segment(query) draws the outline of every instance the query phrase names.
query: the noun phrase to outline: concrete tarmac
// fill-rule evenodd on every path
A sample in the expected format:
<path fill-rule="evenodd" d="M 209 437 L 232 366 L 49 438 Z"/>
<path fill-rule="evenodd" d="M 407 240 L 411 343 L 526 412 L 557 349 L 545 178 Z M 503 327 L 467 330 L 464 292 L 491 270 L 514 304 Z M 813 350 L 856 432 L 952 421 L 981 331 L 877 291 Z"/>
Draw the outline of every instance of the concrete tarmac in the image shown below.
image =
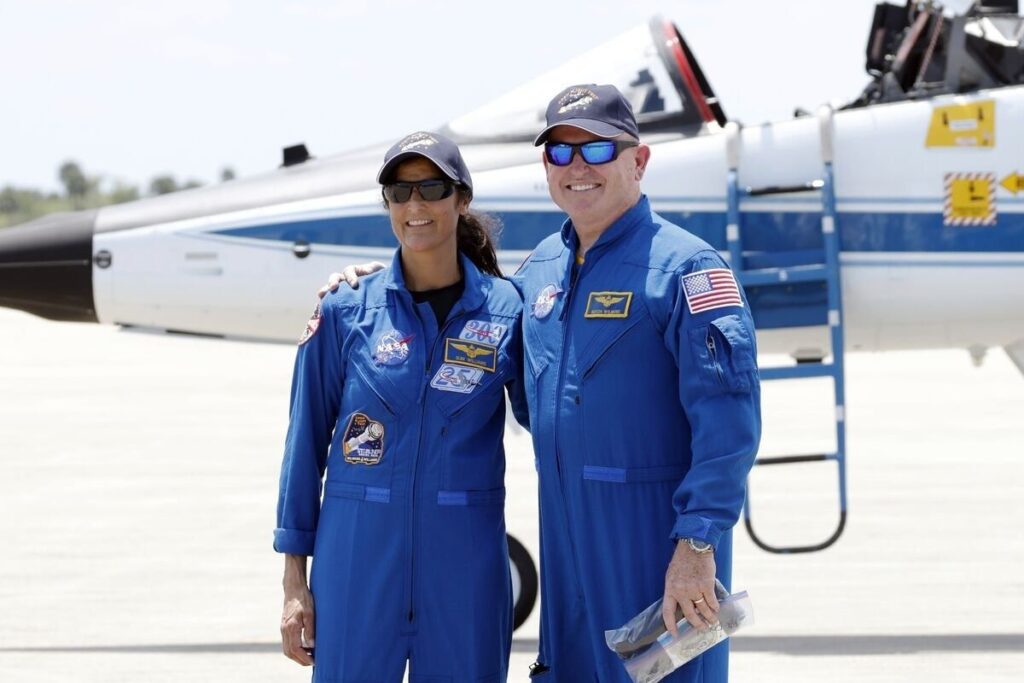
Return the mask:
<path fill-rule="evenodd" d="M 310 672 L 282 657 L 278 637 L 282 559 L 270 549 L 294 348 L 47 321 L 0 308 L 0 596 L 0 682 L 308 681 Z M 732 681 L 1021 681 L 1024 673 L 1024 534 L 1024 379 L 998 349 L 977 369 L 964 351 L 848 355 L 849 515 L 846 531 L 834 547 L 811 555 L 776 556 L 756 549 L 743 529 L 736 529 L 735 588 L 750 591 L 757 624 L 733 639 Z M 813 542 L 830 535 L 837 516 L 835 466 L 819 463 L 758 469 L 752 477 L 751 498 L 757 532 L 775 544 Z M 820 452 L 832 444 L 830 384 L 822 380 L 765 384 L 763 455 Z M 535 476 L 525 434 L 510 434 L 508 526 L 537 558 Z M 511 683 L 524 683 L 536 652 L 537 610 L 513 642 Z"/>

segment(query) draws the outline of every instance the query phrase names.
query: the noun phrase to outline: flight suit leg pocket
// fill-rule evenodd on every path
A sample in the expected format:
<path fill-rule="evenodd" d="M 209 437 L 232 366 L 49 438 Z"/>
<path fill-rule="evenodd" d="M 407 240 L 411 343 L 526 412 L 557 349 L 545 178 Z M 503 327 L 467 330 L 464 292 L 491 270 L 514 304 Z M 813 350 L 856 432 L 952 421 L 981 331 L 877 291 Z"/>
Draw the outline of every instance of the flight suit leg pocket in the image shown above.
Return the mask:
<path fill-rule="evenodd" d="M 702 383 L 710 395 L 725 393 L 750 393 L 757 382 L 756 354 L 751 331 L 738 315 L 733 314 L 714 319 L 707 325 L 689 331 L 689 339 L 694 362 Z"/>

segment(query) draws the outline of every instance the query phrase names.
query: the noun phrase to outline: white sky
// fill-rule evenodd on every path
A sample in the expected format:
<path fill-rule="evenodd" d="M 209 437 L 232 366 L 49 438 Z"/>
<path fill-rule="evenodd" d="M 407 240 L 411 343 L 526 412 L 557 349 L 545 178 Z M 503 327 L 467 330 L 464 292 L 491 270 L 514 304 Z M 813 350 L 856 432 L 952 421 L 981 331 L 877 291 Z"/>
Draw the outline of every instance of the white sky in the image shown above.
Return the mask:
<path fill-rule="evenodd" d="M 0 185 L 57 189 L 56 169 L 64 159 L 76 159 L 88 172 L 146 187 L 151 176 L 168 171 L 180 179 L 216 180 L 223 165 L 232 165 L 241 176 L 275 168 L 283 146 L 304 141 L 314 155 L 324 156 L 372 142 L 389 142 L 412 130 L 435 127 L 658 14 L 676 21 L 730 117 L 749 124 L 789 117 L 794 107 L 853 98 L 868 81 L 862 65 L 874 0 L 597 0 L 431 1 L 393 0 L 176 0 L 158 3 L 147 0 L 0 0 L 0 63 L 3 73 L 0 107 Z M 960 10 L 969 0 L 950 0 L 949 6 Z"/>

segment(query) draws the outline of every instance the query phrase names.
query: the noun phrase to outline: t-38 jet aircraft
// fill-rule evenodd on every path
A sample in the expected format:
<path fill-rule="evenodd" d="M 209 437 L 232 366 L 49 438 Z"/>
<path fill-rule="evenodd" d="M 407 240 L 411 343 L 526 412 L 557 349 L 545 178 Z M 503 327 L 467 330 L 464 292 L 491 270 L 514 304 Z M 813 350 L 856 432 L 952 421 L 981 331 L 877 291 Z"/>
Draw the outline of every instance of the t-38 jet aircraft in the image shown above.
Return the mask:
<path fill-rule="evenodd" d="M 979 358 L 987 347 L 1003 347 L 1024 372 L 1024 25 L 1016 0 L 983 0 L 955 17 L 936 3 L 911 1 L 903 5 L 878 3 L 867 39 L 868 87 L 845 106 L 798 114 L 792 120 L 747 127 L 730 120 L 678 28 L 658 17 L 441 128 L 459 142 L 474 176 L 476 207 L 502 218 L 501 263 L 510 273 L 542 238 L 558 229 L 563 216 L 550 199 L 533 136 L 542 128 L 547 98 L 570 83 L 615 83 L 631 101 L 654 158 L 643 185 L 657 212 L 702 237 L 728 256 L 746 290 L 756 323 L 761 352 L 789 354 L 794 364 L 762 370 L 763 380 L 829 376 L 835 388 L 836 452 L 760 459 L 761 465 L 824 460 L 838 465 L 840 512 L 836 531 L 824 542 L 794 547 L 773 546 L 753 533 L 749 498 L 744 521 L 758 546 L 773 552 L 803 552 L 825 548 L 839 537 L 845 521 L 844 351 L 963 347 Z M 326 274 L 346 264 L 388 259 L 396 246 L 374 177 L 388 143 L 317 159 L 300 146 L 285 149 L 282 167 L 263 175 L 105 208 L 46 217 L 0 232 L 0 304 L 57 320 L 90 321 L 243 338 L 296 341 Z M 519 594 L 517 625 L 531 608 Z"/>

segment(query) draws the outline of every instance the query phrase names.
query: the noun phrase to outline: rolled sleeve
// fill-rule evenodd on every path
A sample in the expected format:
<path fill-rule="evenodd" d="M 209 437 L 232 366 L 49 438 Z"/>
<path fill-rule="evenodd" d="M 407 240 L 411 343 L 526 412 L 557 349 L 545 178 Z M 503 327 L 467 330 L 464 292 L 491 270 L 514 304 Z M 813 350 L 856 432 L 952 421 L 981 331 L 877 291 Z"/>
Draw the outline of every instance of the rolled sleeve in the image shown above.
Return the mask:
<path fill-rule="evenodd" d="M 278 528 L 274 530 L 274 551 L 281 553 L 295 555 L 301 555 L 312 556 L 314 550 L 316 533 L 313 531 L 307 531 L 299 530 Z"/>

